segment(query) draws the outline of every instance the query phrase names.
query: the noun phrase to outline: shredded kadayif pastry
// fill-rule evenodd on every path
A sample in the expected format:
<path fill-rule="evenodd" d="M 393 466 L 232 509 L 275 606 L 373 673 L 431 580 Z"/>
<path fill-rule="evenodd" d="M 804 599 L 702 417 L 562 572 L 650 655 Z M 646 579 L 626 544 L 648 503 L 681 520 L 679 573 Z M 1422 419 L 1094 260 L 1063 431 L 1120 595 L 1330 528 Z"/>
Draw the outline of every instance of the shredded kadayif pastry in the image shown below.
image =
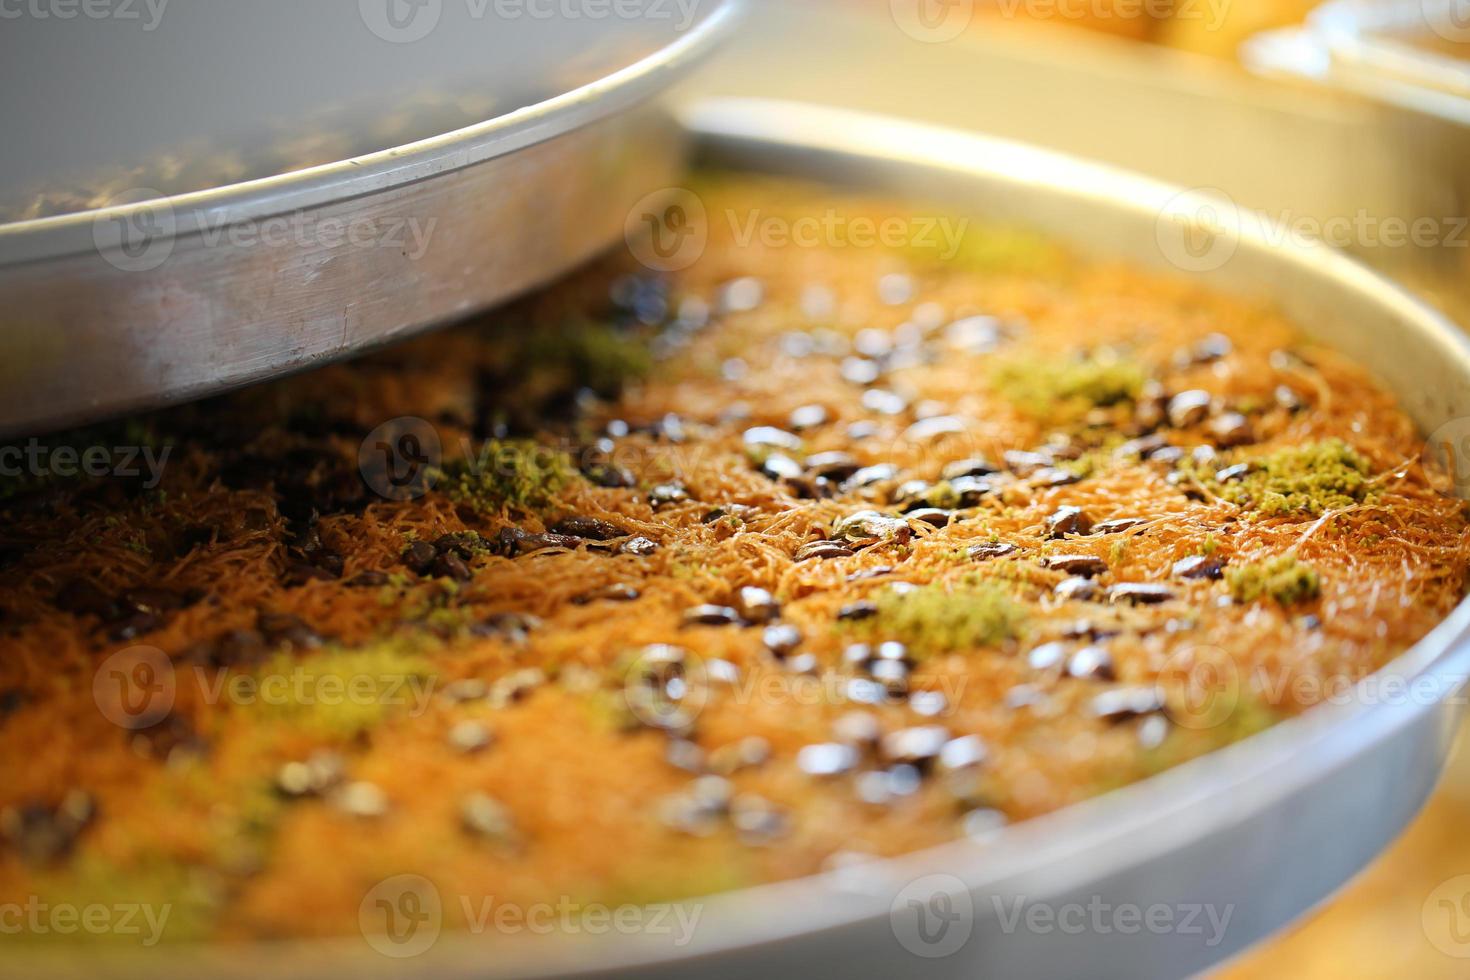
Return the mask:
<path fill-rule="evenodd" d="M 948 251 L 930 247 L 937 212 L 783 183 L 709 177 L 698 188 L 712 227 L 704 255 L 687 271 L 662 276 L 617 257 L 492 316 L 346 365 L 38 444 L 44 447 L 138 447 L 135 476 L 15 476 L 6 484 L 0 558 L 0 901 L 168 903 L 167 941 L 355 933 L 365 893 L 387 876 L 416 873 L 447 895 L 495 895 L 500 902 L 634 903 L 697 896 L 816 872 L 859 855 L 895 855 L 1055 810 L 1231 743 L 1343 690 L 1419 639 L 1461 599 L 1470 547 L 1462 502 L 1436 491 L 1413 426 L 1364 370 L 1309 342 L 1272 310 L 1111 265 L 1087 264 L 1026 233 L 969 223 Z M 746 229 L 791 226 L 818 217 L 825 237 L 795 245 Z M 855 245 L 857 218 L 913 235 Z M 445 928 L 463 926 L 464 906 L 445 902 Z"/>

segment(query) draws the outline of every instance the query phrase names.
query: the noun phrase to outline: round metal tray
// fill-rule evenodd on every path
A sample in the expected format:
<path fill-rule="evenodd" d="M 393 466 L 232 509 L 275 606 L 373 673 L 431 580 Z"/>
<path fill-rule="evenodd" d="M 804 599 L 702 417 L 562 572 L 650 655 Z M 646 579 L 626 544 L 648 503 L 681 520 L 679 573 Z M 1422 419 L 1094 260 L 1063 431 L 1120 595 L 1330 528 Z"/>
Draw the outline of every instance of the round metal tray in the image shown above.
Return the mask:
<path fill-rule="evenodd" d="M 864 977 L 1175 978 L 1195 975 L 1278 930 L 1329 895 L 1384 848 L 1415 814 L 1439 777 L 1462 712 L 1458 694 L 1470 665 L 1470 604 L 1465 604 L 1410 651 L 1345 697 L 1226 749 L 1095 800 L 973 840 L 820 876 L 712 897 L 697 904 L 697 927 L 682 945 L 668 934 L 548 936 L 441 935 L 411 960 L 384 957 L 361 938 L 228 948 L 169 949 L 87 961 L 89 975 L 548 977 L 805 976 Z M 1218 289 L 1271 299 L 1317 337 L 1372 367 L 1425 432 L 1470 415 L 1470 345 L 1450 324 L 1391 284 L 1337 253 L 1271 234 L 1247 215 L 1202 253 L 1176 251 L 1191 215 L 1220 205 L 1142 178 L 1007 142 L 851 112 L 780 103 L 726 102 L 695 107 L 687 119 L 707 162 L 726 167 L 834 181 L 1037 228 L 1086 251 L 1179 273 L 1181 264 Z M 77 966 L 61 956 L 27 960 L 28 976 L 43 976 Z M 1385 678 L 1403 680 L 1407 694 L 1391 696 Z"/>
<path fill-rule="evenodd" d="M 221 152 L 258 179 L 183 194 L 132 187 L 105 208 L 0 225 L 0 436 L 26 434 L 205 395 L 348 355 L 508 298 L 567 271 L 619 238 L 632 204 L 675 179 L 683 165 L 684 136 L 654 98 L 703 58 L 734 24 L 741 0 L 622 0 L 618 5 L 391 0 L 334 0 L 304 5 L 288 0 L 197 0 L 163 9 L 154 28 L 110 19 L 21 17 L 0 32 L 1 108 L 9 130 L 0 187 L 24 187 L 55 174 L 142 165 L 140 180 L 149 179 L 148 154 Z M 358 155 L 289 173 L 254 173 L 250 147 L 261 135 L 292 139 L 320 119 L 330 119 Z M 496 101 L 493 118 L 472 116 L 447 133 L 414 116 L 419 103 L 397 96 L 426 92 L 463 107 L 486 95 Z M 381 147 L 382 118 L 396 109 L 402 118 L 392 132 L 416 134 Z M 44 113 L 31 101 L 37 91 L 55 94 Z"/>

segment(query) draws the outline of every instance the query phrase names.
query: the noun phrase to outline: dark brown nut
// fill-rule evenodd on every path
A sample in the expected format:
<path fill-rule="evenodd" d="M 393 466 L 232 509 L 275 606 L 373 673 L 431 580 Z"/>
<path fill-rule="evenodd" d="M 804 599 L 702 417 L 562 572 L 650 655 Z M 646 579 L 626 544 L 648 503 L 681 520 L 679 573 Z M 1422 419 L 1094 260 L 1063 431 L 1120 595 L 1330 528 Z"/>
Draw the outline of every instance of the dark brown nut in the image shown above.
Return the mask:
<path fill-rule="evenodd" d="M 1162 711 L 1164 706 L 1156 687 L 1131 687 L 1107 691 L 1095 697 L 1091 704 L 1093 713 L 1101 719 L 1113 722 L 1120 722 Z"/>
<path fill-rule="evenodd" d="M 1147 524 L 1148 520 L 1143 518 L 1131 517 L 1108 520 L 1097 524 L 1093 528 L 1093 534 L 1108 535 L 1122 533 Z"/>
<path fill-rule="evenodd" d="M 423 541 L 413 541 L 404 552 L 404 564 L 411 570 L 418 574 L 426 574 L 438 556 L 438 552 L 431 543 Z"/>
<path fill-rule="evenodd" d="M 1110 587 L 1108 594 L 1109 601 L 1114 604 L 1125 603 L 1137 605 L 1162 603 L 1174 599 L 1174 593 L 1165 586 L 1151 583 L 1121 583 Z"/>
<path fill-rule="evenodd" d="M 1116 679 L 1115 667 L 1110 653 L 1103 647 L 1094 645 L 1083 648 L 1072 655 L 1068 662 L 1067 669 L 1069 675 L 1078 679 L 1111 681 Z"/>
<path fill-rule="evenodd" d="M 769 623 L 780 615 L 780 605 L 768 590 L 752 586 L 747 586 L 740 589 L 733 604 L 744 622 L 754 625 Z"/>
<path fill-rule="evenodd" d="M 1045 566 L 1050 569 L 1060 571 L 1072 576 L 1093 577 L 1106 573 L 1108 569 L 1107 563 L 1102 559 L 1091 555 L 1077 554 L 1052 555 L 1044 559 Z"/>
<path fill-rule="evenodd" d="M 849 548 L 839 543 L 830 541 L 815 541 L 801 547 L 794 556 L 794 561 L 800 562 L 812 559 L 825 560 L 851 556 L 855 553 Z"/>
<path fill-rule="evenodd" d="M 759 468 L 760 472 L 768 478 L 774 480 L 795 480 L 801 477 L 805 471 L 802 465 L 787 455 L 780 453 L 772 453 L 761 462 Z"/>
<path fill-rule="evenodd" d="M 1054 539 L 1062 538 L 1069 535 L 1085 535 L 1091 533 L 1093 526 L 1093 520 L 1082 509 L 1072 506 L 1063 506 L 1047 517 L 1045 524 L 1048 536 Z"/>
<path fill-rule="evenodd" d="M 1255 442 L 1255 436 L 1250 421 L 1244 416 L 1238 413 L 1226 413 L 1212 420 L 1209 426 L 1209 431 L 1214 442 L 1222 448 L 1241 446 Z"/>
<path fill-rule="evenodd" d="M 607 541 L 628 536 L 627 530 L 613 523 L 597 519 L 584 517 L 569 517 L 553 525 L 549 531 L 558 534 L 593 541 Z"/>
<path fill-rule="evenodd" d="M 683 619 L 685 625 L 720 626 L 737 625 L 742 621 L 739 613 L 733 608 L 715 605 L 702 605 L 686 610 Z"/>
<path fill-rule="evenodd" d="M 823 452 L 808 457 L 805 462 L 806 471 L 811 474 L 823 476 L 833 480 L 845 480 L 851 477 L 862 468 L 858 460 L 849 454 L 842 452 Z"/>
<path fill-rule="evenodd" d="M 946 465 L 943 469 L 941 475 L 944 480 L 953 480 L 963 477 L 978 477 L 989 476 L 1000 472 L 999 468 L 991 462 L 983 458 L 976 457 L 957 461 Z"/>
<path fill-rule="evenodd" d="M 1054 593 L 1058 598 L 1067 601 L 1090 601 L 1098 595 L 1100 588 L 1096 582 L 1088 578 L 1075 577 L 1064 580 L 1055 587 Z"/>
<path fill-rule="evenodd" d="M 765 647 L 777 658 L 783 658 L 793 654 L 803 641 L 803 635 L 798 627 L 788 624 L 774 624 L 766 628 L 762 634 L 762 641 Z"/>
<path fill-rule="evenodd" d="M 1172 567 L 1172 573 L 1175 577 L 1187 579 L 1196 579 L 1217 580 L 1223 577 L 1224 562 L 1220 559 L 1206 556 L 1192 556 L 1176 561 Z"/>
<path fill-rule="evenodd" d="M 1211 393 L 1196 389 L 1178 393 L 1169 402 L 1167 412 L 1170 425 L 1176 428 L 1187 428 L 1203 422 L 1208 416 L 1212 400 Z"/>

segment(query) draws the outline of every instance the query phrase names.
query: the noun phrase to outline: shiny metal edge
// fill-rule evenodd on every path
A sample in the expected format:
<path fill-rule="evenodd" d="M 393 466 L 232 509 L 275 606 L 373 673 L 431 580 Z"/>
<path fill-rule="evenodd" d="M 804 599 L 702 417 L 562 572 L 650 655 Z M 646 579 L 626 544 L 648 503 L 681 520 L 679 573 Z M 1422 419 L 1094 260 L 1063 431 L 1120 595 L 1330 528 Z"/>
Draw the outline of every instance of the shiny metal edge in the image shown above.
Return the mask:
<path fill-rule="evenodd" d="M 491 120 L 404 145 L 298 171 L 160 199 L 170 208 L 174 234 L 181 237 L 205 228 L 270 217 L 290 211 L 310 209 L 384 191 L 488 161 L 556 137 L 646 101 L 692 70 L 730 33 L 742 15 L 745 0 L 716 0 L 716 9 L 673 43 L 603 78 Z M 157 211 L 159 201 L 148 201 L 0 225 L 0 267 L 95 250 L 94 232 L 99 225 Z"/>
<path fill-rule="evenodd" d="M 389 960 L 355 939 L 172 949 L 86 960 L 61 954 L 27 954 L 23 965 L 30 976 L 187 976 L 205 969 L 218 976 L 319 976 L 554 977 L 727 977 L 811 975 L 854 977 L 1184 977 L 1208 968 L 1278 929 L 1328 895 L 1378 853 L 1416 813 L 1437 779 L 1463 712 L 1462 690 L 1470 667 L 1469 601 L 1378 675 L 1421 682 L 1424 696 L 1409 703 L 1372 703 L 1363 684 L 1347 702 L 1319 707 L 1236 745 L 1091 801 L 1005 829 L 983 843 L 963 841 L 858 868 L 716 896 L 699 903 L 701 926 L 686 946 L 644 936 L 573 942 L 562 937 L 495 943 L 478 936 L 446 936 L 415 960 Z M 685 118 L 712 160 L 818 179 L 838 172 L 862 181 L 878 177 L 935 202 L 966 186 L 988 203 L 1034 214 L 1066 241 L 1156 267 L 1165 265 L 1149 244 L 1160 217 L 1181 195 L 1164 184 L 1009 142 L 854 112 L 737 99 L 694 107 Z M 1422 425 L 1470 413 L 1470 342 L 1443 318 L 1379 276 L 1334 252 L 1281 240 L 1247 218 L 1238 233 L 1238 267 L 1204 275 L 1226 289 L 1272 295 L 1289 314 L 1333 328 L 1323 339 L 1443 368 L 1418 393 L 1402 375 L 1388 380 Z M 1182 935 L 1039 935 L 1004 925 L 1009 903 L 1085 903 L 1097 898 L 1118 904 L 1221 903 L 1235 912 L 1225 940 L 1211 948 Z M 889 913 L 903 886 L 929 875 L 951 875 L 969 892 L 974 910 L 973 933 L 960 949 L 943 957 L 920 958 L 899 945 Z M 1346 321 L 1313 320 L 1314 313 L 1351 310 Z M 1367 359 L 1381 375 L 1394 373 L 1382 358 Z"/>
<path fill-rule="evenodd" d="M 0 438 L 31 435 L 207 396 L 350 356 L 500 303 L 569 271 L 618 241 L 633 203 L 675 180 L 682 170 L 687 141 L 659 96 L 722 41 L 741 12 L 741 0 L 723 0 L 676 43 L 598 82 L 489 122 L 369 156 L 214 190 L 0 227 Z M 361 243 L 343 230 L 363 231 Z"/>
<path fill-rule="evenodd" d="M 0 438 L 31 435 L 216 394 L 353 355 L 493 306 L 564 274 L 620 240 L 629 211 L 637 200 L 677 179 L 684 166 L 688 138 L 658 101 L 606 117 L 526 148 L 458 170 L 277 218 L 149 240 L 142 267 L 131 264 L 126 253 L 100 250 L 0 268 Z M 345 229 L 363 229 L 361 244 L 348 238 Z"/>
<path fill-rule="evenodd" d="M 1470 128 L 1470 62 L 1460 61 L 1426 47 L 1412 45 L 1410 38 L 1429 34 L 1433 16 L 1450 17 L 1454 0 L 1390 0 L 1365 3 L 1361 0 L 1333 0 L 1315 9 L 1303 26 L 1267 31 L 1250 39 L 1242 46 L 1241 55 L 1246 65 L 1259 74 L 1303 78 L 1365 99 Z"/>

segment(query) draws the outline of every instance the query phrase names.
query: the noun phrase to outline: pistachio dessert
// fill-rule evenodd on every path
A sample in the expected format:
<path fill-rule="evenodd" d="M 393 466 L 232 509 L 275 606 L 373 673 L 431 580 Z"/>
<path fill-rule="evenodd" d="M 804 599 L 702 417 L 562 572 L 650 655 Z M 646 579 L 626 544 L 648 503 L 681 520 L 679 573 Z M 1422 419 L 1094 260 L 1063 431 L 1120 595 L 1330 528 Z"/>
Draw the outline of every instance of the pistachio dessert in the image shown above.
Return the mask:
<path fill-rule="evenodd" d="M 975 837 L 1126 785 L 1260 731 L 1382 667 L 1447 615 L 1464 593 L 1470 542 L 1463 503 L 1437 490 L 1413 425 L 1363 369 L 1310 342 L 1271 308 L 1074 256 L 1026 232 L 966 222 L 950 248 L 936 248 L 918 207 L 779 181 L 706 175 L 696 189 L 711 219 L 707 248 L 687 270 L 655 274 L 623 253 L 489 317 L 364 358 L 198 404 L 8 448 L 4 460 L 124 446 L 156 464 L 69 477 L 39 466 L 5 478 L 0 529 L 0 902 L 166 904 L 166 943 L 357 934 L 364 897 L 383 879 L 412 873 L 439 889 L 446 931 L 467 927 L 465 894 L 511 903 L 635 904 L 696 897 Z M 829 229 L 820 242 L 754 233 L 742 216 Z M 856 222 L 913 233 L 855 245 Z M 32 934 L 21 941 L 74 942 L 94 936 Z"/>

